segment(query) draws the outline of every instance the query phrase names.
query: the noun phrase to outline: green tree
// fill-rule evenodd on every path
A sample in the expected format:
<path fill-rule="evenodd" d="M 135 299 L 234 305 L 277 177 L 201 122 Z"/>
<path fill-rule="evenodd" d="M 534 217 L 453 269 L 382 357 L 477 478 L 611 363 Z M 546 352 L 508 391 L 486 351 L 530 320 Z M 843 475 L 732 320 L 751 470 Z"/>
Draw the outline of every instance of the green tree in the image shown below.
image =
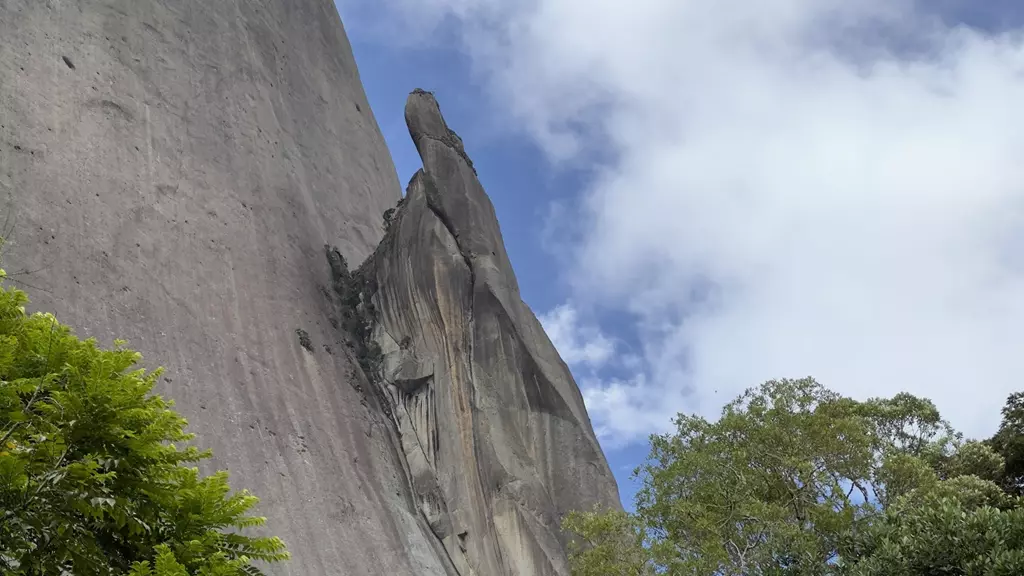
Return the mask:
<path fill-rule="evenodd" d="M 1006 494 L 993 483 L 970 474 L 948 480 L 931 483 L 897 499 L 862 537 L 856 556 L 847 573 L 851 576 L 913 576 L 937 574 L 952 574 L 998 576 L 1015 576 L 1024 573 L 1024 508 L 1020 507 L 1017 498 Z"/>
<path fill-rule="evenodd" d="M 1005 473 L 1000 483 L 1009 491 L 1019 494 L 1024 495 L 1024 392 L 1018 392 L 1010 395 L 1002 408 L 1002 418 L 1000 426 L 995 435 L 985 442 L 1005 459 Z"/>
<path fill-rule="evenodd" d="M 639 574 L 609 560 L 626 555 L 648 570 L 669 575 L 773 575 L 820 576 L 849 573 L 861 558 L 879 558 L 886 538 L 903 537 L 922 525 L 908 523 L 913 502 L 922 507 L 922 519 L 934 520 L 942 505 L 980 516 L 981 521 L 1016 522 L 1015 503 L 992 480 L 1003 475 L 1003 459 L 984 443 L 966 441 L 945 422 L 932 402 L 906 394 L 860 402 L 838 395 L 809 379 L 772 381 L 748 391 L 726 406 L 715 423 L 696 416 L 678 415 L 673 433 L 652 436 L 649 460 L 635 472 L 643 483 L 636 497 L 636 514 L 621 516 L 595 512 L 571 515 L 564 526 L 584 544 L 570 550 L 575 575 L 584 576 Z M 934 533 L 921 532 L 921 550 L 927 549 L 929 537 L 937 544 Z M 982 529 L 982 524 L 966 524 L 963 528 Z M 866 563 L 857 574 L 871 574 Z"/>
<path fill-rule="evenodd" d="M 780 568 L 791 574 L 819 574 L 827 571 L 828 562 L 839 554 L 848 528 L 872 510 L 876 436 L 860 405 L 839 397 L 811 379 L 771 382 L 747 392 L 726 406 L 720 419 L 713 423 L 696 416 L 679 415 L 675 433 L 653 437 L 650 458 L 642 468 L 644 483 L 637 496 L 637 512 L 660 536 L 651 548 L 657 562 L 675 573 L 741 575 L 774 573 Z"/>
<path fill-rule="evenodd" d="M 198 468 L 186 466 L 212 455 L 193 446 L 185 446 L 194 436 L 184 432 L 186 421 L 172 410 L 173 404 L 150 392 L 161 372 L 133 368 L 141 357 L 118 340 L 113 350 L 101 350 L 93 339 L 82 341 L 50 314 L 25 314 L 26 293 L 3 285 L 6 274 L 0 269 L 0 573 L 13 575 L 138 576 L 225 576 L 261 574 L 252 561 L 274 562 L 289 558 L 283 542 L 275 537 L 253 537 L 240 534 L 245 528 L 263 525 L 264 518 L 246 515 L 258 499 L 245 491 L 231 493 L 225 471 L 201 478 Z"/>
<path fill-rule="evenodd" d="M 647 536 L 637 517 L 622 511 L 604 511 L 596 508 L 591 511 L 575 511 L 568 514 L 563 523 L 563 529 L 578 536 L 569 543 L 569 550 L 573 563 L 573 573 L 579 576 L 601 576 L 608 575 L 635 576 L 654 576 L 656 567 L 646 547 Z"/>

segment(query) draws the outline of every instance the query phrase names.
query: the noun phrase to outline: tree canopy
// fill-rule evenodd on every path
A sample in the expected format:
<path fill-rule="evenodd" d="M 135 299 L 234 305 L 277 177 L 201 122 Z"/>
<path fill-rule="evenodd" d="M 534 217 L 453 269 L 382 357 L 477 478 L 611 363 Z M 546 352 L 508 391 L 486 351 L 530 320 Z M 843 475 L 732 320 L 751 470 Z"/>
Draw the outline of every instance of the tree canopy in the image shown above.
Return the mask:
<path fill-rule="evenodd" d="M 1023 400 L 1011 396 L 1000 432 L 992 442 L 967 441 L 942 419 L 933 402 L 904 393 L 860 402 L 842 396 L 809 379 L 771 381 L 747 391 L 725 407 L 715 422 L 693 415 L 678 415 L 673 433 L 652 436 L 649 458 L 635 473 L 642 483 L 636 497 L 635 513 L 596 510 L 575 512 L 566 518 L 565 527 L 575 537 L 570 554 L 576 576 L 648 575 L 724 575 L 860 576 L 950 574 L 993 575 L 1024 574 L 1024 513 L 1008 463 L 1021 449 L 1018 425 L 1024 420 Z"/>
<path fill-rule="evenodd" d="M 1017 392 L 1010 395 L 1002 410 L 1002 420 L 999 428 L 995 435 L 987 441 L 988 445 L 1004 457 L 1005 463 L 1004 473 L 1000 482 L 1007 491 L 1020 495 L 1024 495 L 1024 392 Z"/>
<path fill-rule="evenodd" d="M 118 340 L 110 351 L 98 347 L 94 339 L 81 340 L 49 313 L 26 314 L 27 294 L 4 285 L 5 273 L 0 269 L 0 574 L 30 576 L 227 576 L 261 574 L 253 561 L 277 562 L 289 557 L 283 542 L 277 537 L 256 537 L 240 534 L 244 529 L 262 525 L 265 518 L 247 515 L 258 499 L 246 491 L 231 493 L 226 471 L 203 477 L 193 464 L 212 455 L 188 444 L 194 435 L 185 433 L 186 421 L 172 409 L 174 404 L 151 392 L 161 372 L 133 368 L 142 357 Z"/>

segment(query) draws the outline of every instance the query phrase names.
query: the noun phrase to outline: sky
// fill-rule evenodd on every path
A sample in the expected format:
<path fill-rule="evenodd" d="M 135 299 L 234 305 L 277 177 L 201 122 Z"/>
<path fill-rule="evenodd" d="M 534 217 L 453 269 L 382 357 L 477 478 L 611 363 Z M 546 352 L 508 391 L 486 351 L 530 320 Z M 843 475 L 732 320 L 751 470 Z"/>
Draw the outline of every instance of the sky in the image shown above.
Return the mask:
<path fill-rule="evenodd" d="M 630 472 L 647 456 L 649 434 L 671 431 L 673 416 L 683 411 L 715 418 L 724 404 L 749 387 L 774 378 L 814 377 L 829 388 L 858 399 L 908 392 L 930 398 L 952 424 L 972 438 L 990 435 L 998 425 L 1000 406 L 1024 374 L 1024 5 L 1016 1 L 920 0 L 716 0 L 337 0 L 367 92 L 403 182 L 420 166 L 402 118 L 405 96 L 416 87 L 434 91 L 450 126 L 460 134 L 496 209 L 524 299 L 537 313 L 578 382 L 628 508 L 635 488 Z"/>

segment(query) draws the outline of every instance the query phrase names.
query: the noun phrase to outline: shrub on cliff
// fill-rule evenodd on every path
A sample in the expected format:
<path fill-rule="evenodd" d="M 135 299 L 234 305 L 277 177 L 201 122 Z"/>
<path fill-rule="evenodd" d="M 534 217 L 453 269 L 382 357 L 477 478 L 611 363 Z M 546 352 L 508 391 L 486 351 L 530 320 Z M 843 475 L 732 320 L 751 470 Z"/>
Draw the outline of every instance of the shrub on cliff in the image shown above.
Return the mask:
<path fill-rule="evenodd" d="M 74 576 L 229 576 L 260 573 L 251 561 L 282 561 L 289 556 L 279 538 L 245 536 L 239 533 L 244 528 L 261 525 L 265 519 L 245 514 L 258 500 L 246 491 L 231 493 L 225 471 L 202 478 L 197 468 L 186 466 L 212 455 L 185 444 L 194 436 L 183 432 L 187 422 L 172 410 L 172 403 L 150 393 L 161 371 L 132 370 L 141 357 L 119 340 L 111 351 L 98 348 L 94 340 L 81 340 L 49 314 L 25 312 L 26 293 L 3 285 L 6 274 L 0 269 L 0 573 L 7 575 Z"/>

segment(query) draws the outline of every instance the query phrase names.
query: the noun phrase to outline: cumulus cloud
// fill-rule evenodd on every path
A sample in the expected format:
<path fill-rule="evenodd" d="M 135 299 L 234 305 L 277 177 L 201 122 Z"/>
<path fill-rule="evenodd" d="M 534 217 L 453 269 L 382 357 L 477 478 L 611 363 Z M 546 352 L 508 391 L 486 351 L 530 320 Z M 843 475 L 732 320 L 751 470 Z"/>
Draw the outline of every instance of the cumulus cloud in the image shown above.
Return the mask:
<path fill-rule="evenodd" d="M 593 370 L 601 367 L 609 361 L 615 351 L 614 342 L 602 333 L 596 325 L 582 323 L 575 308 L 569 304 L 564 304 L 539 317 L 539 319 L 547 334 L 566 363 L 570 365 Z"/>
<path fill-rule="evenodd" d="M 576 267 L 566 272 L 577 287 L 570 307 L 627 311 L 643 352 L 638 372 L 626 380 L 580 378 L 601 436 L 623 444 L 663 428 L 676 410 L 716 415 L 722 404 L 747 387 L 772 378 L 812 375 L 838 391 L 860 398 L 906 391 L 932 398 L 953 424 L 973 436 L 992 433 L 1005 395 L 1024 386 L 1024 147 L 1024 48 L 1017 32 L 993 34 L 946 24 L 910 0 L 719 0 L 530 0 L 387 0 L 384 5 L 421 16 L 409 21 L 452 24 L 496 105 L 557 162 L 599 163 L 601 177 L 588 186 L 572 219 L 585 224 L 573 236 Z M 548 321 L 561 352 L 570 356 L 585 348 L 585 335 L 574 336 Z"/>
<path fill-rule="evenodd" d="M 640 372 L 632 380 L 623 380 L 616 378 L 600 379 L 585 376 L 579 383 L 598 438 L 606 449 L 622 448 L 640 439 L 646 439 L 650 434 L 667 432 L 671 429 L 673 420 L 681 405 L 678 400 L 674 402 L 668 401 L 662 394 L 679 392 L 670 388 L 651 385 L 644 373 Z"/>

